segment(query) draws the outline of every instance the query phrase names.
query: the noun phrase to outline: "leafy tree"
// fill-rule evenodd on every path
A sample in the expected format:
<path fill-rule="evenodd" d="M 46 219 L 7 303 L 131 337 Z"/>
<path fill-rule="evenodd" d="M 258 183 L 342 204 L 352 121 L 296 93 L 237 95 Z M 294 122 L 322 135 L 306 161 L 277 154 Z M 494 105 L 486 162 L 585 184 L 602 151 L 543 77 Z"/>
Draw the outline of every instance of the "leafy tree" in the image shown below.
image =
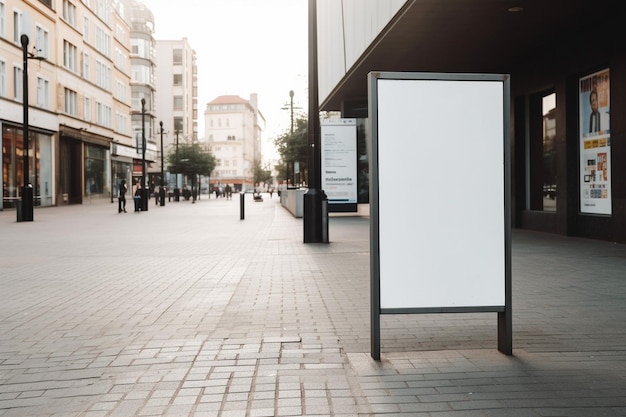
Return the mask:
<path fill-rule="evenodd" d="M 294 119 L 294 125 L 293 134 L 290 130 L 275 139 L 274 143 L 283 163 L 277 166 L 278 178 L 285 180 L 289 178 L 293 180 L 293 166 L 294 162 L 299 162 L 301 178 L 307 178 L 306 173 L 307 169 L 306 165 L 307 161 L 307 139 L 308 133 L 307 129 L 308 123 L 308 119 L 301 117 Z"/>
<path fill-rule="evenodd" d="M 255 160 L 253 164 L 253 175 L 255 184 L 266 183 L 270 183 L 272 178 L 271 174 L 271 170 L 267 164 L 264 168 L 259 160 Z"/>
<path fill-rule="evenodd" d="M 196 180 L 198 175 L 210 175 L 216 165 L 216 159 L 211 153 L 203 149 L 199 143 L 194 143 L 190 144 L 178 144 L 178 154 L 174 148 L 167 156 L 168 168 L 169 172 L 179 173 L 190 178 L 192 189 L 196 188 Z"/>

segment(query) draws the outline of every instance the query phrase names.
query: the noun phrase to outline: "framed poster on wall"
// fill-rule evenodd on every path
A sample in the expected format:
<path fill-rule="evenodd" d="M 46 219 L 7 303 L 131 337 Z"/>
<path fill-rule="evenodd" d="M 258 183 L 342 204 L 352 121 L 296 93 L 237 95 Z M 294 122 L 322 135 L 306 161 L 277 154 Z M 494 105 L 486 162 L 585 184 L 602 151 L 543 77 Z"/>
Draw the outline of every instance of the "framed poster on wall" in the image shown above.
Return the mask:
<path fill-rule="evenodd" d="M 610 123 L 610 79 L 609 68 L 580 78 L 579 83 L 579 156 L 580 168 L 579 172 L 580 186 L 580 213 L 595 214 L 612 215 L 611 186 L 611 146 Z"/>

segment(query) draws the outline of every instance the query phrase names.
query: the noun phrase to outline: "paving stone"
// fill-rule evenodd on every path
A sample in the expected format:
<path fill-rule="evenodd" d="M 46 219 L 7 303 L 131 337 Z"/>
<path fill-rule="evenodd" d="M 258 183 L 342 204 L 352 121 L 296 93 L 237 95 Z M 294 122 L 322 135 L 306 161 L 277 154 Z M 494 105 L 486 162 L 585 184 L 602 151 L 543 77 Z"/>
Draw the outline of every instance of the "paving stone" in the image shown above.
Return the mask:
<path fill-rule="evenodd" d="M 498 353 L 495 314 L 384 315 L 381 319 L 381 361 L 370 359 L 369 219 L 360 217 L 330 217 L 330 244 L 302 244 L 302 219 L 295 219 L 273 198 L 246 208 L 246 220 L 239 220 L 239 205 L 229 200 L 203 199 L 194 204 L 172 203 L 135 216 L 120 216 L 108 202 L 36 210 L 33 224 L 16 223 L 13 211 L 0 212 L 0 273 L 2 280 L 0 308 L 0 417 L 33 415 L 38 417 L 191 416 L 400 416 L 455 417 L 626 416 L 626 279 L 626 247 L 622 244 L 513 230 L 513 357 Z"/>

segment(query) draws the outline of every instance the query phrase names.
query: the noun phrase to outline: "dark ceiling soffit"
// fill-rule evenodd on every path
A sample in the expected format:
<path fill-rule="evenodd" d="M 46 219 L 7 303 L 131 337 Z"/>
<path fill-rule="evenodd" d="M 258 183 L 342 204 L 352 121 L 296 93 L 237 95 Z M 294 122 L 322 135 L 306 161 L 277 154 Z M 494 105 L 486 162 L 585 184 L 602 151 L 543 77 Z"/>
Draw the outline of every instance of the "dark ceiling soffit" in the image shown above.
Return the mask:
<path fill-rule="evenodd" d="M 387 25 L 370 44 L 368 47 L 346 73 L 324 101 L 320 103 L 320 111 L 335 111 L 341 109 L 341 101 L 355 99 L 360 100 L 360 97 L 337 97 L 348 82 L 353 82 L 352 78 L 366 60 L 376 49 L 380 43 L 393 28 L 404 16 L 416 0 L 411 0 L 406 2 L 403 6 L 390 21 Z M 362 81 L 366 84 L 366 79 Z"/>

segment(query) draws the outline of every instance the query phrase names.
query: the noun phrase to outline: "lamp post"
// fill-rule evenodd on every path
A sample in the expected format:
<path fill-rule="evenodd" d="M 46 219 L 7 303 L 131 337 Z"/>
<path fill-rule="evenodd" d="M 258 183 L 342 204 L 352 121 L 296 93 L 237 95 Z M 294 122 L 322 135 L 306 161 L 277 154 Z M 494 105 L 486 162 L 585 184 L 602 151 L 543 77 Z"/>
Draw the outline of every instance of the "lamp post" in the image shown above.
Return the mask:
<path fill-rule="evenodd" d="M 289 107 L 282 107 L 283 110 L 290 110 L 290 118 L 291 124 L 290 133 L 292 140 L 294 133 L 294 109 L 301 109 L 301 107 L 294 107 L 294 100 L 293 102 L 294 95 L 294 91 L 290 89 L 289 93 L 290 101 Z M 294 168 L 294 178 L 295 176 L 295 161 L 286 161 L 286 170 L 287 184 L 287 188 L 289 188 L 290 168 L 292 165 Z"/>
<path fill-rule="evenodd" d="M 20 39 L 22 47 L 23 57 L 23 79 L 22 83 L 23 95 L 23 185 L 21 189 L 21 203 L 17 209 L 17 222 L 29 221 L 33 221 L 34 217 L 33 202 L 33 191 L 32 184 L 29 183 L 29 128 L 28 73 L 28 47 L 29 39 L 26 34 L 22 34 Z"/>
<path fill-rule="evenodd" d="M 146 147 L 145 124 L 145 98 L 141 98 L 142 134 L 142 165 L 141 188 L 141 198 L 140 202 L 141 206 L 141 211 L 148 211 L 148 196 L 148 189 L 146 186 Z"/>
<path fill-rule="evenodd" d="M 178 182 L 179 160 L 179 155 L 178 151 L 179 143 L 179 135 L 178 137 L 179 132 L 177 128 L 175 132 L 176 136 L 176 148 L 175 152 L 176 160 L 176 182 L 174 190 L 174 194 L 175 200 L 176 202 L 180 201 L 180 190 L 178 187 Z"/>
<path fill-rule="evenodd" d="M 303 211 L 304 243 L 328 243 L 328 225 L 327 198 L 321 187 L 321 144 L 318 89 L 317 28 L 317 13 L 316 0 L 309 0 L 308 21 L 308 47 L 309 61 L 308 65 L 309 75 L 309 106 L 307 136 L 308 149 L 307 154 L 308 184 L 309 188 L 304 197 Z"/>
<path fill-rule="evenodd" d="M 160 128 L 160 136 L 161 158 L 161 177 L 160 188 L 159 192 L 160 206 L 165 206 L 165 199 L 164 176 L 164 159 L 163 136 L 163 122 L 161 121 L 159 122 Z"/>

